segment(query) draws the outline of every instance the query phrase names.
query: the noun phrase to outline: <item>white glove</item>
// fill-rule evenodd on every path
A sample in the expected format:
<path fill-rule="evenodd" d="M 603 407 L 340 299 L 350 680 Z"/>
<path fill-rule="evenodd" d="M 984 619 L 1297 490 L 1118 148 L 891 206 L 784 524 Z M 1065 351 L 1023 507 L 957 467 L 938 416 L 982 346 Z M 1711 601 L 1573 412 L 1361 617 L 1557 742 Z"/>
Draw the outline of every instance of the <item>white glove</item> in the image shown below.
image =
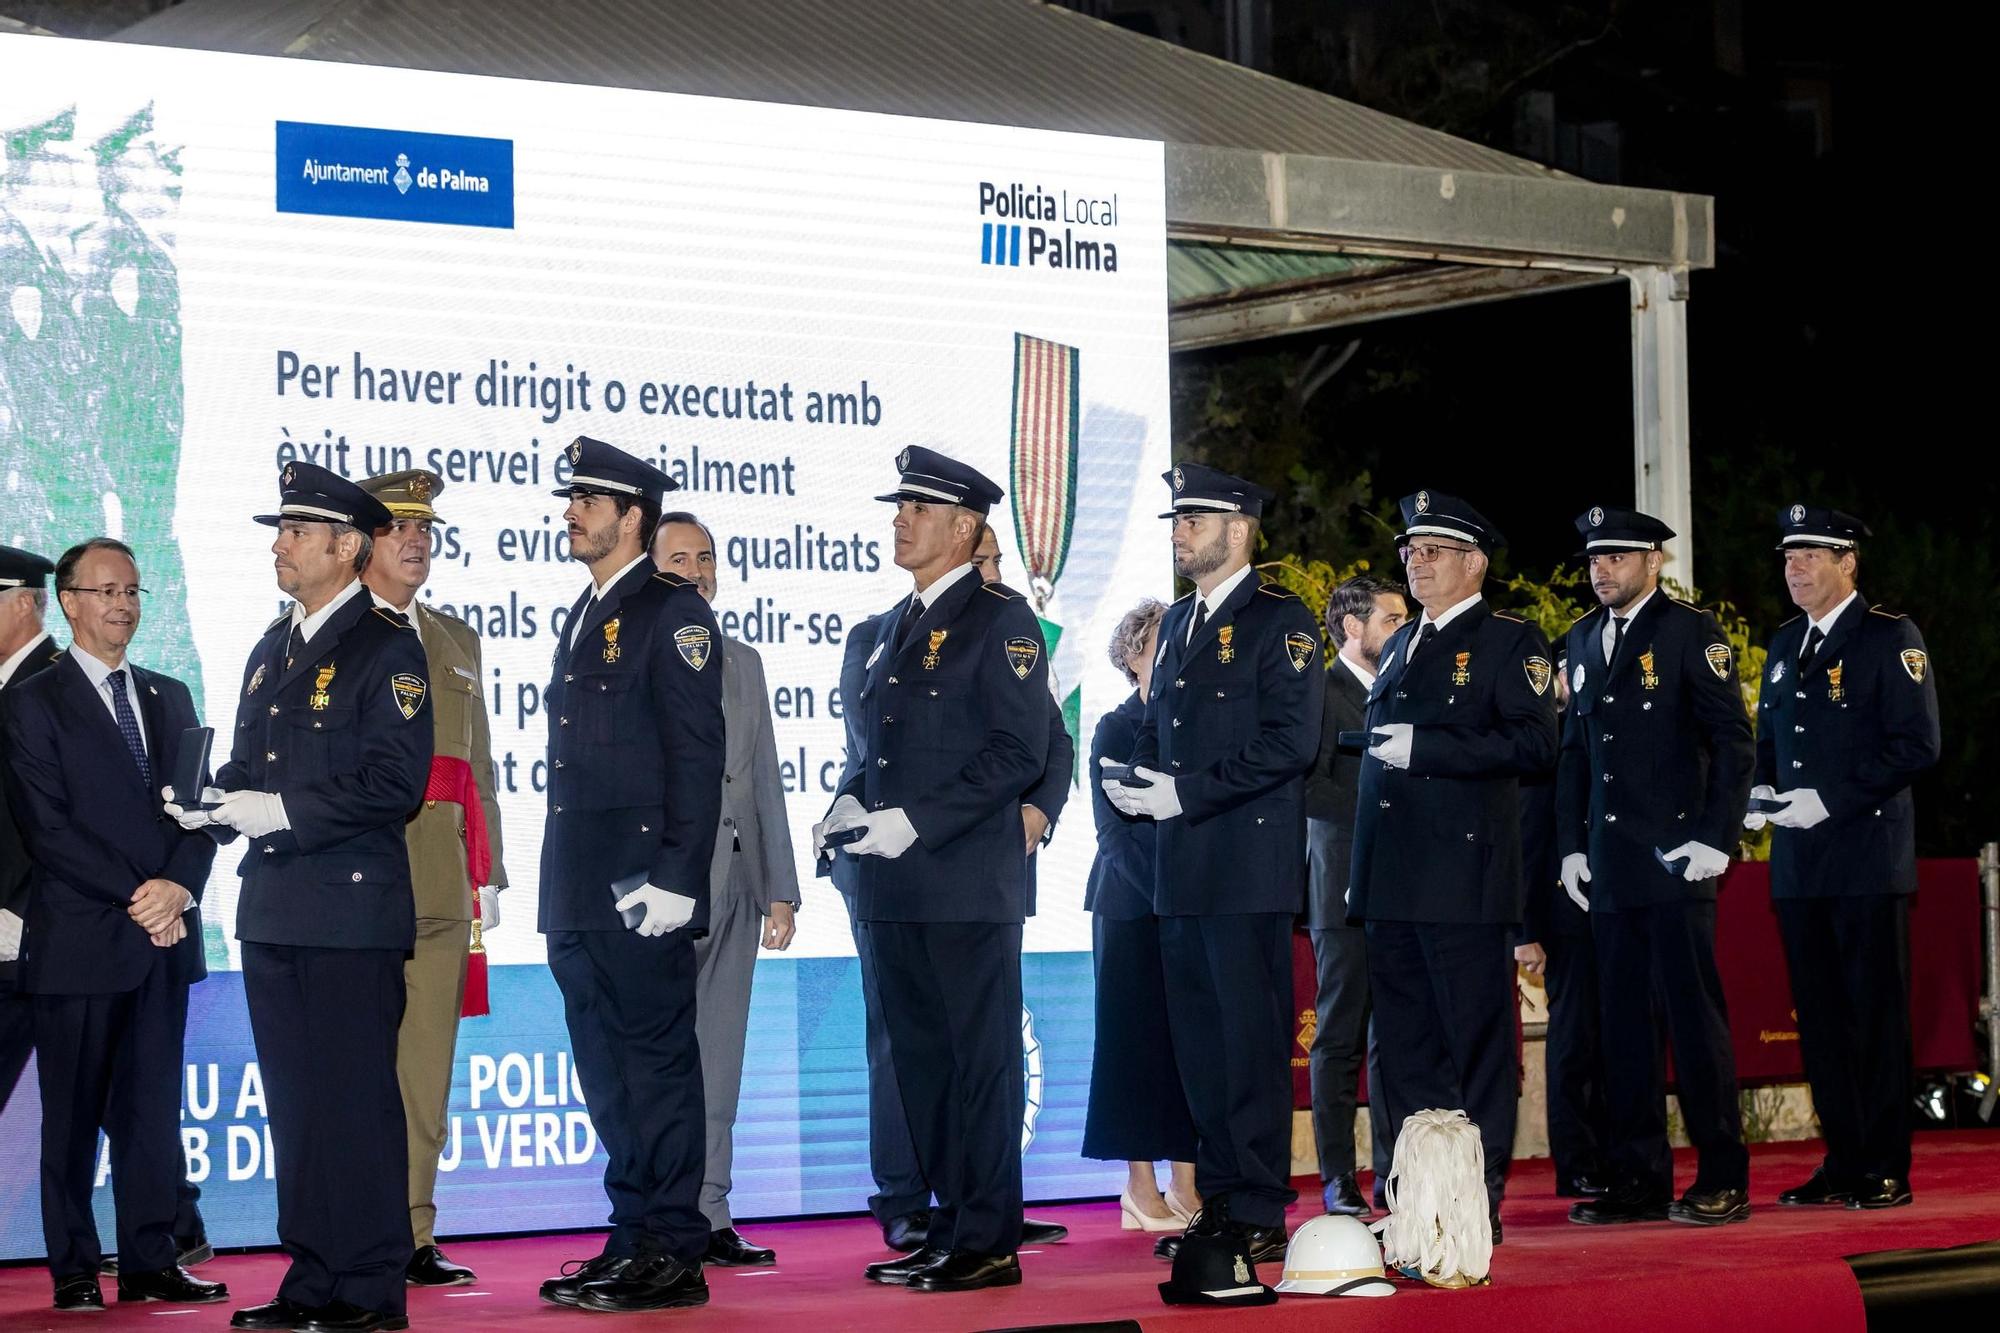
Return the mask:
<path fill-rule="evenodd" d="M 847 846 L 846 850 L 853 856 L 876 855 L 889 859 L 899 858 L 917 839 L 917 833 L 904 810 L 900 807 L 881 810 L 865 816 L 861 823 L 868 830 L 863 837 Z"/>
<path fill-rule="evenodd" d="M 499 890 L 492 886 L 482 886 L 477 890 L 479 905 L 479 916 L 482 935 L 498 928 L 501 921 L 499 902 Z"/>
<path fill-rule="evenodd" d="M 1153 785 L 1146 787 L 1133 787 L 1117 781 L 1104 780 L 1100 784 L 1112 805 L 1126 815 L 1145 816 L 1160 821 L 1182 815 L 1182 808 L 1172 777 L 1146 767 L 1135 767 L 1134 775 L 1148 780 Z M 1107 758 L 1102 764 L 1110 764 Z"/>
<path fill-rule="evenodd" d="M 1814 788 L 1800 788 L 1777 794 L 1776 799 L 1789 802 L 1787 808 L 1769 815 L 1770 822 L 1777 827 L 1803 830 L 1813 827 L 1829 818 L 1829 812 Z"/>
<path fill-rule="evenodd" d="M 245 790 L 218 794 L 219 807 L 211 813 L 212 821 L 235 829 L 251 840 L 291 827 L 279 794 Z"/>
<path fill-rule="evenodd" d="M 165 812 L 177 822 L 181 828 L 192 831 L 217 822 L 217 811 L 185 808 L 175 803 L 172 798 L 173 792 L 170 786 L 161 788 Z M 201 800 L 206 803 L 219 802 L 225 794 L 212 786 L 202 790 Z"/>
<path fill-rule="evenodd" d="M 1385 723 L 1370 729 L 1385 735 L 1386 739 L 1378 744 L 1370 747 L 1368 753 L 1390 769 L 1406 769 L 1410 766 L 1413 741 L 1413 726 L 1406 723 Z"/>
<path fill-rule="evenodd" d="M 1720 875 L 1726 871 L 1730 863 L 1730 857 L 1725 853 L 1700 842 L 1689 841 L 1664 854 L 1666 860 L 1673 861 L 1686 856 L 1688 863 L 1682 873 L 1682 879 L 1691 882 L 1696 882 Z"/>
<path fill-rule="evenodd" d="M 1583 853 L 1571 853 L 1563 857 L 1559 874 L 1565 891 L 1578 908 L 1586 912 L 1590 910 L 1589 900 L 1579 887 L 1579 882 L 1589 882 L 1592 877 L 1588 866 L 1587 855 Z"/>
<path fill-rule="evenodd" d="M 648 938 L 660 936 L 687 925 L 692 917 L 696 903 L 694 898 L 672 892 L 649 883 L 628 893 L 617 902 L 616 907 L 620 913 L 643 904 L 645 916 L 636 929 L 639 936 Z"/>
<path fill-rule="evenodd" d="M 1762 829 L 1769 821 L 1769 816 L 1762 811 L 1748 810 L 1743 820 L 1743 827 L 1748 831 L 1756 831 Z M 1751 791 L 1749 796 L 1753 799 L 1775 800 L 1778 795 L 1774 788 L 1767 785 L 1757 785 Z"/>
<path fill-rule="evenodd" d="M 23 919 L 11 910 L 0 909 L 0 962 L 13 962 L 18 960 L 24 925 Z"/>
<path fill-rule="evenodd" d="M 823 820 L 813 825 L 811 831 L 815 853 L 826 853 L 825 838 L 829 833 L 840 831 L 866 819 L 867 812 L 860 802 L 852 795 L 843 795 L 835 801 Z"/>

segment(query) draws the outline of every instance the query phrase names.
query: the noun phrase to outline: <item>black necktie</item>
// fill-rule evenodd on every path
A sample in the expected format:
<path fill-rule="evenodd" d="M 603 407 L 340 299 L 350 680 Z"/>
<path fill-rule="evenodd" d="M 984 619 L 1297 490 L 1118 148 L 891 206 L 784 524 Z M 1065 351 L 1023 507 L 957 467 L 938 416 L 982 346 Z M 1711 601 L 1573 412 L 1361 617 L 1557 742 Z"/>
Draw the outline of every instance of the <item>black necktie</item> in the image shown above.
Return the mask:
<path fill-rule="evenodd" d="M 895 646 L 895 650 L 898 654 L 907 646 L 914 636 L 917 625 L 921 619 L 924 611 L 924 604 L 920 595 L 914 593 L 905 607 L 899 625 Z"/>
<path fill-rule="evenodd" d="M 1798 663 L 1799 673 L 1805 672 L 1811 665 L 1821 644 L 1826 636 L 1818 626 L 1812 626 L 1807 636 Z"/>
<path fill-rule="evenodd" d="M 108 673 L 107 682 L 111 688 L 114 711 L 118 728 L 137 766 L 144 790 L 152 792 L 152 772 L 141 732 L 125 686 L 126 674 L 122 668 Z"/>
<path fill-rule="evenodd" d="M 292 629 L 288 644 L 286 666 L 288 670 L 294 665 L 295 661 L 303 657 L 306 649 L 306 641 L 302 629 L 302 625 L 295 623 Z"/>
<path fill-rule="evenodd" d="M 1625 631 L 1627 622 L 1626 618 L 1614 614 L 1612 618 L 1613 626 L 1613 639 L 1606 658 L 1607 666 L 1615 659 L 1622 644 L 1622 638 Z"/>
<path fill-rule="evenodd" d="M 1207 617 L 1207 609 L 1205 599 L 1197 601 L 1188 636 L 1187 642 L 1191 644 L 1196 636 L 1201 632 Z"/>
<path fill-rule="evenodd" d="M 1419 632 L 1406 660 L 1411 660 L 1434 636 L 1437 630 L 1437 625 L 1433 622 L 1426 622 L 1420 628 Z"/>

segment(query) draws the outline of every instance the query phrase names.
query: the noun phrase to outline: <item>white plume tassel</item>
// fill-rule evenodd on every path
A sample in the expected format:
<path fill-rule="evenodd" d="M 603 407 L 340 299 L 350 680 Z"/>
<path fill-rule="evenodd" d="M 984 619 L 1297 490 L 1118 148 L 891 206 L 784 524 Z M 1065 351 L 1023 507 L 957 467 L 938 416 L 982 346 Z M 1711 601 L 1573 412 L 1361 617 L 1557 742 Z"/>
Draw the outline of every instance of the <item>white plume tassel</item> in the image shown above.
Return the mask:
<path fill-rule="evenodd" d="M 1467 1286 L 1487 1281 L 1490 1270 L 1492 1242 L 1483 1148 L 1478 1129 L 1462 1110 L 1430 1109 L 1407 1117 L 1395 1143 L 1391 1175 L 1384 1190 L 1390 1213 L 1381 1232 L 1385 1262 L 1439 1286 Z"/>

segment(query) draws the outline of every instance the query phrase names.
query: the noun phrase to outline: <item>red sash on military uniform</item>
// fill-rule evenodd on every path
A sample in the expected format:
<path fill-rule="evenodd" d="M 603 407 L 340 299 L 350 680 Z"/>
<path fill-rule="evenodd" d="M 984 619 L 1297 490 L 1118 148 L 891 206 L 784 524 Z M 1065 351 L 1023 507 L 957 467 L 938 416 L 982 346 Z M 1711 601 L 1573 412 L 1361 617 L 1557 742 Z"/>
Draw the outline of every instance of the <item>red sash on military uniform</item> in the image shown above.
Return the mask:
<path fill-rule="evenodd" d="M 481 908 L 478 887 L 488 882 L 491 872 L 491 855 L 483 807 L 469 763 L 464 759 L 434 755 L 425 795 L 426 801 L 444 801 L 458 804 L 463 812 L 469 876 L 472 887 L 472 921 L 468 963 L 461 1009 L 462 1018 L 489 1014 L 487 961 L 482 941 Z"/>

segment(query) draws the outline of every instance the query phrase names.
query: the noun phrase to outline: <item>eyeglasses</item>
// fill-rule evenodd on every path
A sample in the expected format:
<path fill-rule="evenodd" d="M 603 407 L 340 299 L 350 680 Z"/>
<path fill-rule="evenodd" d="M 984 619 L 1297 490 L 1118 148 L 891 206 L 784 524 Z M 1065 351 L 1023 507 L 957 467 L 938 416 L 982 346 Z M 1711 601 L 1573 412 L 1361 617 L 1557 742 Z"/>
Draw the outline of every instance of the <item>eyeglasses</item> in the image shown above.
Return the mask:
<path fill-rule="evenodd" d="M 1398 548 L 1398 554 L 1405 564 L 1428 564 L 1436 562 L 1444 553 L 1468 554 L 1476 548 L 1460 546 L 1447 546 L 1434 543 L 1411 543 Z"/>
<path fill-rule="evenodd" d="M 136 605 L 140 603 L 142 598 L 150 595 L 149 590 L 135 586 L 121 587 L 107 586 L 97 588 L 74 586 L 61 590 L 100 597 L 108 602 L 129 601 Z"/>

